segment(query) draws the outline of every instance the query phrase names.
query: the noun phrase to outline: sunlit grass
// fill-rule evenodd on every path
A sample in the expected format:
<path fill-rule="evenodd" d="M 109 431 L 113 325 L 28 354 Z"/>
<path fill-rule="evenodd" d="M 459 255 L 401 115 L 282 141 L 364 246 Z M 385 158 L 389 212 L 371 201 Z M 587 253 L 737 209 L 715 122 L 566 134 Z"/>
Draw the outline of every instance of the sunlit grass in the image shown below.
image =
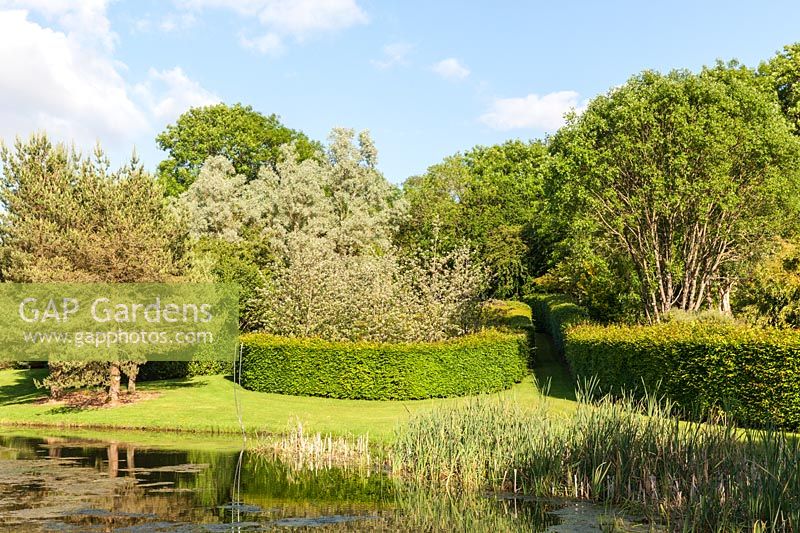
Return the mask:
<path fill-rule="evenodd" d="M 137 387 L 142 393 L 157 392 L 157 397 L 113 408 L 97 408 L 79 409 L 51 403 L 36 403 L 47 395 L 34 387 L 33 378 L 43 376 L 43 370 L 2 370 L 0 374 L 0 425 L 96 428 L 134 429 L 220 433 L 230 433 L 232 437 L 240 431 L 234 400 L 234 387 L 241 406 L 244 424 L 248 433 L 285 433 L 291 429 L 290 421 L 301 421 L 308 432 L 337 435 L 369 435 L 371 441 L 378 442 L 390 440 L 396 427 L 408 420 L 411 415 L 445 405 L 464 403 L 468 398 L 435 399 L 412 401 L 383 401 L 343 400 L 313 397 L 299 397 L 246 391 L 222 376 L 205 376 L 182 380 L 142 383 Z M 486 396 L 491 399 L 514 399 L 522 405 L 531 404 L 539 394 L 530 377 L 506 391 Z"/>
<path fill-rule="evenodd" d="M 302 423 L 307 434 L 321 433 L 335 436 L 366 435 L 376 444 L 390 441 L 399 425 L 404 424 L 412 415 L 439 407 L 465 403 L 469 398 L 434 399 L 411 401 L 371 401 L 292 396 L 246 391 L 222 376 L 205 376 L 188 379 L 140 383 L 137 388 L 142 393 L 157 393 L 155 397 L 113 408 L 72 408 L 58 404 L 37 402 L 47 397 L 45 391 L 34 387 L 34 379 L 43 379 L 47 370 L 0 370 L 0 424 L 32 427 L 37 426 L 92 429 L 147 430 L 215 433 L 235 435 L 240 431 L 234 400 L 234 389 L 241 406 L 245 428 L 252 435 L 256 433 L 288 434 L 296 422 Z M 537 347 L 543 358 L 535 371 L 539 380 L 549 382 L 552 397 L 548 404 L 552 412 L 566 415 L 574 411 L 576 404 L 568 399 L 572 389 L 567 382 L 570 378 L 546 350 L 548 346 L 544 344 Z M 523 303 L 492 301 L 493 319 L 514 328 L 526 328 L 530 323 L 530 308 Z M 508 390 L 486 396 L 490 401 L 513 400 L 522 406 L 536 406 L 540 394 L 530 376 Z"/>

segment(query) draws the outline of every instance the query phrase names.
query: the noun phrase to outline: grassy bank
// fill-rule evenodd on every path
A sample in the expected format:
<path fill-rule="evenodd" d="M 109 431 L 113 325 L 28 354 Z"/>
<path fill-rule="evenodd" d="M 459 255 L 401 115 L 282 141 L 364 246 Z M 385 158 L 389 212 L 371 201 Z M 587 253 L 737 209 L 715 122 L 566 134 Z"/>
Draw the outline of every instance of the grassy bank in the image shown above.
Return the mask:
<path fill-rule="evenodd" d="M 411 416 L 440 407 L 459 405 L 469 401 L 469 397 L 407 401 L 381 401 L 347 400 L 262 393 L 245 390 L 222 376 L 206 376 L 184 379 L 140 383 L 137 388 L 142 397 L 139 401 L 114 408 L 75 407 L 46 401 L 46 391 L 35 388 L 34 379 L 42 379 L 46 374 L 46 370 L 1 370 L 0 375 L 0 425 L 26 427 L 90 428 L 105 430 L 146 430 L 237 434 L 240 428 L 234 401 L 234 394 L 240 403 L 245 427 L 250 435 L 259 432 L 286 433 L 295 429 L 300 422 L 307 432 L 337 435 L 369 435 L 371 443 L 388 442 L 399 425 L 408 421 Z M 574 396 L 568 376 L 557 362 L 546 340 L 538 339 L 535 375 L 540 381 L 551 383 L 550 394 L 554 397 L 548 403 L 554 413 L 571 413 L 575 410 Z M 517 331 L 524 329 L 530 324 L 530 307 L 518 302 L 491 302 L 490 325 Z M 492 401 L 514 401 L 523 406 L 537 404 L 540 395 L 531 376 L 507 390 L 485 396 Z"/>
<path fill-rule="evenodd" d="M 355 434 L 369 434 L 371 440 L 378 442 L 389 440 L 397 425 L 406 422 L 411 415 L 430 410 L 436 407 L 463 403 L 469 398 L 437 399 L 414 401 L 368 401 L 289 396 L 246 391 L 222 376 L 205 376 L 188 379 L 143 383 L 137 388 L 145 399 L 114 408 L 78 408 L 56 403 L 40 403 L 47 398 L 45 392 L 35 388 L 33 380 L 44 376 L 43 370 L 2 370 L 0 374 L 0 425 L 161 430 L 236 434 L 240 430 L 234 402 L 234 389 L 241 404 L 244 425 L 249 433 L 264 432 L 282 433 L 295 427 L 297 421 L 302 422 L 309 432 L 330 433 L 334 435 Z M 530 377 L 506 391 L 486 396 L 495 399 L 514 399 L 524 405 L 532 403 L 539 394 Z"/>

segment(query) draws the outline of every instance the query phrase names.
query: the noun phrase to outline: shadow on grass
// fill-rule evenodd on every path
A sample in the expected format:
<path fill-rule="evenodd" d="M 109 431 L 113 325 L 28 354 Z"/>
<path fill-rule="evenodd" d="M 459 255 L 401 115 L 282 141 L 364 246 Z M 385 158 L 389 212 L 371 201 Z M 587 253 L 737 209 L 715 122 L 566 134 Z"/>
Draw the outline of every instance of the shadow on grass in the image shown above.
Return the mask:
<path fill-rule="evenodd" d="M 47 369 L 34 369 L 32 370 L 19 370 L 14 372 L 13 382 L 0 386 L 0 405 L 14 405 L 30 403 L 46 396 L 45 390 L 36 388 L 34 381 L 35 379 L 42 380 L 47 376 Z"/>
<path fill-rule="evenodd" d="M 46 415 L 51 415 L 70 414 L 82 412 L 97 408 L 78 406 L 74 406 L 64 405 L 62 406 L 55 407 L 45 412 Z"/>
<path fill-rule="evenodd" d="M 532 369 L 540 387 L 547 392 L 547 396 L 576 402 L 575 384 L 566 366 L 558 356 L 551 337 L 547 334 L 535 332 L 533 336 L 534 351 L 532 355 Z"/>
<path fill-rule="evenodd" d="M 209 383 L 194 381 L 190 378 L 183 378 L 179 379 L 142 382 L 137 382 L 137 390 L 140 389 L 155 392 L 167 390 L 174 390 L 188 388 L 199 388 L 208 386 Z"/>

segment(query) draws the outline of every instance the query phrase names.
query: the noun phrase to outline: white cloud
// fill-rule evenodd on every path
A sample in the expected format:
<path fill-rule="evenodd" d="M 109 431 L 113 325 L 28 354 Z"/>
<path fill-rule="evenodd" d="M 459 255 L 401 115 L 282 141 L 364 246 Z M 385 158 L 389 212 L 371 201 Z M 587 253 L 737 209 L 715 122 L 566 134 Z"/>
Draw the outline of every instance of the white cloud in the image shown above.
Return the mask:
<path fill-rule="evenodd" d="M 253 38 L 240 38 L 240 42 L 246 47 L 272 54 L 283 49 L 285 37 L 290 37 L 300 42 L 319 34 L 333 32 L 368 23 L 368 17 L 355 0 L 179 0 L 178 5 L 188 10 L 201 10 L 207 8 L 226 9 L 231 10 L 243 17 L 256 18 L 264 32 L 262 36 Z"/>
<path fill-rule="evenodd" d="M 170 32 L 178 30 L 184 30 L 190 28 L 195 25 L 196 21 L 194 14 L 190 13 L 183 13 L 179 14 L 173 13 L 169 13 L 160 20 L 158 25 L 159 29 L 164 32 Z"/>
<path fill-rule="evenodd" d="M 189 106 L 206 104 L 219 99 L 192 80 L 179 68 L 159 71 L 151 70 L 145 82 L 135 85 L 126 80 L 127 67 L 114 57 L 111 27 L 103 24 L 107 19 L 102 2 L 88 2 L 71 11 L 68 7 L 79 2 L 48 2 L 33 0 L 26 4 L 37 13 L 39 20 L 52 20 L 52 28 L 31 19 L 31 11 L 23 9 L 0 9 L 0 63 L 3 67 L 3 74 L 0 78 L 0 139 L 11 143 L 16 136 L 26 137 L 34 131 L 46 131 L 56 139 L 74 142 L 79 148 L 88 149 L 99 141 L 107 148 L 118 153 L 129 151 L 136 142 L 152 143 L 153 134 Z M 99 21 L 95 28 L 87 21 Z M 93 10 L 84 11 L 85 6 L 94 6 Z"/>
<path fill-rule="evenodd" d="M 413 50 L 413 46 L 407 43 L 399 42 L 386 44 L 382 49 L 384 58 L 380 60 L 371 60 L 370 63 L 377 68 L 382 70 L 389 69 L 395 66 L 408 65 L 407 55 Z"/>
<path fill-rule="evenodd" d="M 431 68 L 434 72 L 444 79 L 457 81 L 458 80 L 462 80 L 469 76 L 470 70 L 459 62 L 456 58 L 447 58 L 435 63 Z"/>
<path fill-rule="evenodd" d="M 151 115 L 158 121 L 162 123 L 171 122 L 190 107 L 203 106 L 219 102 L 220 98 L 202 87 L 199 83 L 190 79 L 179 66 L 168 70 L 158 70 L 151 68 L 148 73 L 148 80 L 136 86 L 135 90 L 143 99 Z"/>
<path fill-rule="evenodd" d="M 97 138 L 119 139 L 140 132 L 147 127 L 147 118 L 129 97 L 126 84 L 112 58 L 87 46 L 72 32 L 68 34 L 43 27 L 28 19 L 28 13 L 23 10 L 0 11 L 0 62 L 3 66 L 3 75 L 0 79 L 0 134 L 7 139 L 17 134 L 26 135 L 34 130 L 42 129 L 80 141 L 93 143 Z"/>
<path fill-rule="evenodd" d="M 112 49 L 117 37 L 112 31 L 110 23 L 106 15 L 108 0 L 0 0 L 0 9 L 21 9 L 38 13 L 42 15 L 48 23 L 57 23 L 71 39 L 80 41 L 86 45 L 94 45 L 98 44 L 108 51 Z"/>
<path fill-rule="evenodd" d="M 513 98 L 499 98 L 494 100 L 487 112 L 480 117 L 480 121 L 494 129 L 500 130 L 523 129 L 537 129 L 549 131 L 555 131 L 564 124 L 564 114 L 573 109 L 579 112 L 585 107 L 585 102 L 579 102 L 579 94 L 574 91 L 559 91 L 540 96 L 536 94 L 530 94 L 525 97 Z"/>
<path fill-rule="evenodd" d="M 271 55 L 275 56 L 281 54 L 284 50 L 283 40 L 276 34 L 272 33 L 268 33 L 254 38 L 249 38 L 243 35 L 240 35 L 240 44 L 245 48 L 257 51 L 263 54 Z"/>
<path fill-rule="evenodd" d="M 191 28 L 197 23 L 196 18 L 194 14 L 190 12 L 183 12 L 177 13 L 173 12 L 169 12 L 158 18 L 148 14 L 134 20 L 131 25 L 131 31 L 134 33 L 147 33 L 156 30 L 167 33 L 184 30 Z"/>

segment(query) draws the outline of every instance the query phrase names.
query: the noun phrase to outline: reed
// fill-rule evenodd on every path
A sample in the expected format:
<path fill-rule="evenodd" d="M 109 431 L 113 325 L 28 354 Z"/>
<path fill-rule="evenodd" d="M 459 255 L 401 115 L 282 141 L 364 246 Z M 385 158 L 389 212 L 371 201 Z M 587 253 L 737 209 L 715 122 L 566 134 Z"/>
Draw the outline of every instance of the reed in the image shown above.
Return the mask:
<path fill-rule="evenodd" d="M 481 490 L 508 491 L 538 497 L 567 497 L 621 505 L 673 530 L 698 531 L 795 531 L 800 529 L 800 444 L 797 438 L 777 430 L 743 431 L 722 418 L 703 424 L 687 424 L 672 416 L 674 405 L 650 394 L 641 400 L 604 398 L 592 402 L 591 386 L 579 393 L 580 406 L 572 418 L 549 417 L 544 400 L 533 406 L 477 399 L 464 405 L 441 409 L 414 417 L 400 433 L 392 451 L 393 471 L 414 483 L 452 491 L 471 492 Z"/>
<path fill-rule="evenodd" d="M 259 437 L 254 450 L 257 454 L 277 460 L 297 470 L 321 470 L 335 468 L 356 469 L 366 472 L 371 471 L 376 464 L 373 459 L 368 435 L 353 437 L 335 437 L 318 433 L 307 435 L 301 422 L 297 422 L 288 433 L 277 435 L 263 435 Z"/>

